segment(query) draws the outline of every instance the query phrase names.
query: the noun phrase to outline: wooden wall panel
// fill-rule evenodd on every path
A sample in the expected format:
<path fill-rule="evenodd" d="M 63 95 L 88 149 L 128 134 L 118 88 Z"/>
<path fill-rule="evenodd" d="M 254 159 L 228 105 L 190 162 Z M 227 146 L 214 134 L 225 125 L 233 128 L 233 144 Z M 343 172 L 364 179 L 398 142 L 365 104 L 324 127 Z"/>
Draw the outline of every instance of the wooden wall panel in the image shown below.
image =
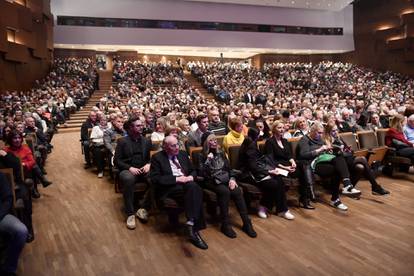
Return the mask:
<path fill-rule="evenodd" d="M 382 71 L 389 70 L 409 75 L 414 76 L 414 64 L 405 47 L 410 47 L 410 43 L 406 41 L 398 41 L 402 38 L 409 37 L 412 29 L 411 16 L 403 13 L 409 11 L 414 11 L 414 6 L 412 1 L 402 0 L 364 0 L 354 2 L 354 29 L 355 51 L 351 53 L 343 54 L 341 59 L 345 62 L 350 62 Z M 379 31 L 379 29 L 385 29 L 390 28 L 400 30 L 396 32 L 392 30 L 388 31 L 391 34 L 385 36 L 386 31 Z M 379 36 L 382 32 L 383 37 Z"/>
<path fill-rule="evenodd" d="M 27 47 L 23 45 L 9 42 L 8 45 L 8 50 L 6 54 L 5 55 L 5 60 L 10 61 L 14 61 L 22 63 L 27 63 L 29 60 L 29 52 Z"/>
<path fill-rule="evenodd" d="M 19 29 L 19 22 L 18 17 L 21 6 L 16 4 L 12 4 L 6 1 L 0 1 L 0 18 L 2 18 L 2 22 L 7 26 L 5 27 L 11 27 L 17 29 Z"/>
<path fill-rule="evenodd" d="M 36 79 L 42 79 L 48 72 L 51 64 L 52 52 L 48 49 L 53 49 L 52 42 L 53 44 L 53 18 L 44 15 L 50 14 L 50 0 L 26 0 L 26 6 L 16 3 L 11 3 L 4 1 L 0 1 L 0 52 L 4 52 L 0 57 L 0 93 L 6 90 L 25 90 L 30 89 Z M 7 41 L 7 27 L 12 27 L 15 32 L 15 41 L 11 42 Z"/>
<path fill-rule="evenodd" d="M 0 52 L 6 52 L 8 48 L 7 39 L 6 27 L 5 26 L 2 21 L 1 16 L 0 19 Z"/>
<path fill-rule="evenodd" d="M 32 31 L 32 15 L 30 9 L 23 7 L 18 10 L 18 20 L 19 28 L 30 32 Z"/>

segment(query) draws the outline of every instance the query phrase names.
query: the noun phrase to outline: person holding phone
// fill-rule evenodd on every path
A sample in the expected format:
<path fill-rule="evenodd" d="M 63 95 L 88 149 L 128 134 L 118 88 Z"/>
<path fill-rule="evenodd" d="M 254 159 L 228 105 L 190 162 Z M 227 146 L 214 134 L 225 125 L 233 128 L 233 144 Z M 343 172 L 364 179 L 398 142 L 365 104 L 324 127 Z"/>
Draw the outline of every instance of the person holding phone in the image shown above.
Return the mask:
<path fill-rule="evenodd" d="M 340 155 L 344 156 L 344 157 L 349 169 L 351 177 L 352 188 L 348 187 L 344 187 L 342 190 L 342 194 L 349 195 L 359 191 L 355 187 L 363 175 L 371 184 L 372 193 L 375 195 L 385 195 L 390 193 L 390 192 L 382 188 L 382 186 L 378 184 L 372 171 L 368 163 L 366 158 L 363 156 L 354 156 L 351 147 L 346 144 L 338 135 L 338 128 L 335 123 L 328 123 L 325 127 L 324 134 L 323 138 L 326 145 L 330 146 L 332 148 L 331 152 L 335 155 Z"/>

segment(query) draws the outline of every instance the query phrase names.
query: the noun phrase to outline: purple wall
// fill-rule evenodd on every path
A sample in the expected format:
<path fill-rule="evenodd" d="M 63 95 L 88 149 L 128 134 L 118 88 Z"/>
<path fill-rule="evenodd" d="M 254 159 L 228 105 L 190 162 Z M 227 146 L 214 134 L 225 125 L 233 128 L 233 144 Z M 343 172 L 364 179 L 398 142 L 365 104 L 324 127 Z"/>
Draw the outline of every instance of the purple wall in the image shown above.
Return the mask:
<path fill-rule="evenodd" d="M 61 26 L 55 25 L 55 44 L 110 44 L 133 45 L 168 45 L 191 46 L 230 47 L 263 48 L 328 50 L 349 51 L 354 50 L 353 31 L 353 11 L 351 6 L 337 12 L 296 9 L 224 4 L 158 0 L 120 0 L 116 1 L 104 0 L 74 0 L 70 1 L 52 0 L 52 13 L 55 15 L 127 18 L 183 20 L 246 23 L 253 23 L 324 27 L 344 27 L 344 36 L 311 36 L 307 35 L 233 32 L 180 30 L 136 29 Z"/>

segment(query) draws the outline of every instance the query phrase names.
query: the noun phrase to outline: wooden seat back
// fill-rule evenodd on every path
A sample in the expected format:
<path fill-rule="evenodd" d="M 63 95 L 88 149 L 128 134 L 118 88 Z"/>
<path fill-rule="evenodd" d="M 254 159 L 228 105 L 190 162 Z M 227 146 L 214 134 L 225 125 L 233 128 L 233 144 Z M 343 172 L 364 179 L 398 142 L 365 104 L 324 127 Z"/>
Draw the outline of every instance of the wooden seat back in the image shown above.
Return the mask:
<path fill-rule="evenodd" d="M 339 136 L 346 144 L 347 145 L 354 151 L 358 151 L 360 148 L 358 144 L 357 137 L 353 132 L 343 132 L 345 133 L 340 133 Z"/>
<path fill-rule="evenodd" d="M 385 143 L 385 137 L 388 131 L 388 128 L 384 129 L 378 129 L 376 133 L 377 135 L 377 139 L 379 147 L 380 146 L 386 146 Z"/>
<path fill-rule="evenodd" d="M 302 137 L 292 137 L 294 138 L 289 138 L 288 141 L 290 145 L 293 158 L 296 159 L 297 155 L 297 147 L 299 142 Z"/>
<path fill-rule="evenodd" d="M 231 169 L 236 169 L 238 168 L 239 158 L 239 153 L 240 145 L 236 144 L 232 145 L 229 145 L 228 150 L 229 153 L 228 156 Z"/>
<path fill-rule="evenodd" d="M 13 208 L 15 208 L 16 200 L 15 188 L 16 186 L 14 177 L 13 170 L 12 168 L 0 168 L 0 172 L 4 174 L 7 178 L 8 179 L 8 183 L 6 184 L 10 185 L 10 190 L 12 191 L 13 199 Z M 0 183 L 0 185 L 3 185 L 7 183 L 5 183 Z"/>
<path fill-rule="evenodd" d="M 375 132 L 371 131 L 360 131 L 362 132 L 357 132 L 359 142 L 361 149 L 371 149 L 379 147 L 378 141 Z"/>

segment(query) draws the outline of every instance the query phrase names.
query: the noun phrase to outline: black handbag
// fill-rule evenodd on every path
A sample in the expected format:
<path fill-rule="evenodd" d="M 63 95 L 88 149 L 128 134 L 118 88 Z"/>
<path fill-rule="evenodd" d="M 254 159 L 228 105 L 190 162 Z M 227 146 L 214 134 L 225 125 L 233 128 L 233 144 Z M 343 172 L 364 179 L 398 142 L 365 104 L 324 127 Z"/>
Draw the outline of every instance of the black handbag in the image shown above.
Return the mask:
<path fill-rule="evenodd" d="M 276 163 L 273 158 L 269 155 L 262 155 L 261 157 L 257 159 L 257 166 L 260 170 L 268 172 L 269 170 L 273 170 L 276 166 Z"/>
<path fill-rule="evenodd" d="M 258 180 L 262 179 L 269 175 L 269 171 L 274 169 L 276 167 L 276 163 L 272 157 L 273 156 L 267 155 L 262 155 L 262 156 L 258 158 L 256 162 L 258 170 L 258 171 L 253 174 L 254 178 Z"/>
<path fill-rule="evenodd" d="M 227 184 L 230 180 L 230 176 L 229 172 L 228 172 L 224 170 L 218 170 L 220 171 L 216 171 L 212 176 L 214 180 L 214 181 L 217 185 L 222 184 Z"/>

